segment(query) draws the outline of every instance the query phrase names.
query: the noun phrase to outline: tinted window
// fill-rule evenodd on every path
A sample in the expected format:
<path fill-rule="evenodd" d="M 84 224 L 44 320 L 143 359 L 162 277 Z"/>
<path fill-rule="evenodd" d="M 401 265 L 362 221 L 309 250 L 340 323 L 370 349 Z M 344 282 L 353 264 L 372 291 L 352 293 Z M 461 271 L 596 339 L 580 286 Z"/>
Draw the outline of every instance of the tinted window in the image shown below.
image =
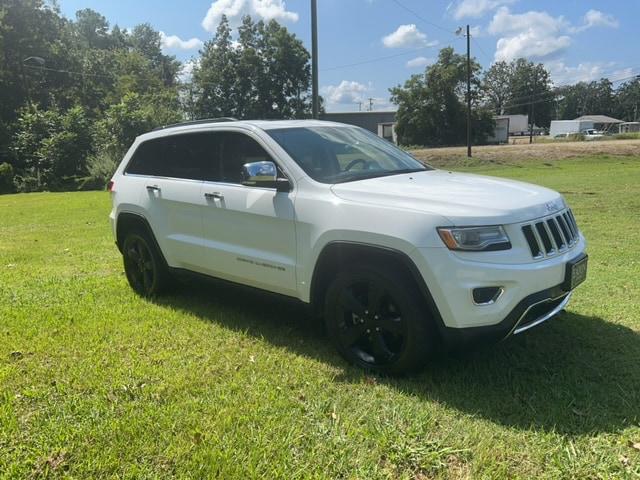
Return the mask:
<path fill-rule="evenodd" d="M 126 173 L 145 175 L 161 175 L 165 169 L 164 165 L 163 150 L 164 138 L 143 142 L 134 153 L 132 158 L 127 168 Z"/>
<path fill-rule="evenodd" d="M 137 149 L 127 169 L 127 173 L 136 174 L 200 180 L 215 180 L 220 178 L 221 169 L 220 160 L 220 149 L 219 134 L 208 132 L 201 132 L 169 136 L 144 142 Z"/>
<path fill-rule="evenodd" d="M 270 155 L 254 140 L 245 134 L 233 132 L 227 132 L 222 134 L 223 138 L 222 159 L 222 177 L 223 181 L 231 183 L 241 183 L 242 178 L 241 174 L 242 166 L 247 163 L 263 161 L 273 161 Z"/>

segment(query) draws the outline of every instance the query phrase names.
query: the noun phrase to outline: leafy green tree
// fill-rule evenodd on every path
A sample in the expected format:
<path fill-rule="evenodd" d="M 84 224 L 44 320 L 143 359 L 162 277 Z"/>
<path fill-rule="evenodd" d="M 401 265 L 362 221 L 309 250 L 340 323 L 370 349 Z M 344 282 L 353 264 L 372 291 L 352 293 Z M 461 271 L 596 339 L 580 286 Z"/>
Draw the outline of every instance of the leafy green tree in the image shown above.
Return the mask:
<path fill-rule="evenodd" d="M 65 112 L 54 109 L 43 111 L 36 108 L 23 110 L 18 120 L 18 130 L 14 142 L 14 148 L 21 162 L 20 166 L 27 177 L 35 178 L 38 185 L 43 188 L 56 188 L 65 177 L 80 176 L 87 174 L 86 161 L 92 150 L 92 133 L 90 123 L 81 107 L 75 107 Z"/>
<path fill-rule="evenodd" d="M 534 101 L 533 121 L 535 125 L 545 128 L 549 127 L 553 114 L 555 93 L 552 88 L 550 74 L 541 63 L 536 64 L 520 57 L 510 63 L 511 72 L 509 84 L 510 95 L 508 104 L 504 106 L 504 111 L 509 114 L 522 114 L 529 115 L 531 102 Z"/>
<path fill-rule="evenodd" d="M 392 102 L 398 105 L 396 130 L 401 144 L 432 145 L 454 145 L 463 143 L 466 138 L 466 109 L 465 100 L 466 78 L 466 57 L 456 54 L 452 48 L 448 47 L 441 50 L 437 62 L 427 67 L 424 75 L 412 75 L 403 86 L 390 89 Z M 474 105 L 472 112 L 472 137 L 474 143 L 484 143 L 493 130 L 494 124 L 490 111 L 479 106 L 480 84 L 477 75 L 481 68 L 475 59 L 472 63 L 473 82 L 472 98 Z"/>
<path fill-rule="evenodd" d="M 583 115 L 596 114 L 615 116 L 616 112 L 615 92 L 611 82 L 607 79 L 601 79 L 600 81 L 584 82 L 580 82 L 574 85 L 564 86 L 559 90 L 558 111 L 558 117 L 565 119 L 573 119 Z"/>
<path fill-rule="evenodd" d="M 198 91 L 198 96 L 196 102 L 196 113 L 200 118 L 232 116 L 237 115 L 236 108 L 236 79 L 238 54 L 232 43 L 231 30 L 227 17 L 223 15 L 214 38 L 206 42 L 202 51 L 199 64 L 194 68 L 193 81 Z"/>
<path fill-rule="evenodd" d="M 615 102 L 616 106 L 615 117 L 627 121 L 640 121 L 640 77 L 636 77 L 636 78 L 620 85 L 615 95 Z"/>
<path fill-rule="evenodd" d="M 311 72 L 309 62 L 310 56 L 301 41 L 275 21 L 254 23 L 247 15 L 238 30 L 238 43 L 234 42 L 227 18 L 224 15 L 213 39 L 206 43 L 201 53 L 200 61 L 194 70 L 193 77 L 194 92 L 188 91 L 189 95 L 194 97 L 195 115 L 201 118 L 208 117 L 231 116 L 241 118 L 303 118 L 309 116 L 311 108 L 310 95 Z"/>
<path fill-rule="evenodd" d="M 487 105 L 496 115 L 500 115 L 504 114 L 505 107 L 508 103 L 511 97 L 511 82 L 513 74 L 512 65 L 504 61 L 498 61 L 493 64 L 486 73 L 482 82 L 482 89 Z"/>

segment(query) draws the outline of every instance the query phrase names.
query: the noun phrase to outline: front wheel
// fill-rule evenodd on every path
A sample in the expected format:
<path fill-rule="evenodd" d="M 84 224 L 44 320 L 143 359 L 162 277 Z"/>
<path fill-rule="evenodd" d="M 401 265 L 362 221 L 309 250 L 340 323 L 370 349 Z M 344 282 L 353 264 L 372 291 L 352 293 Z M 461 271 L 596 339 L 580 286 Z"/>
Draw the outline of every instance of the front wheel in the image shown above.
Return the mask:
<path fill-rule="evenodd" d="M 146 233 L 136 231 L 127 234 L 123 244 L 123 254 L 124 268 L 128 282 L 135 292 L 144 297 L 151 297 L 160 293 L 167 287 L 169 280 L 169 275 L 168 270 L 155 246 Z"/>
<path fill-rule="evenodd" d="M 398 374 L 415 371 L 424 366 L 435 343 L 435 333 L 432 319 L 415 285 L 399 272 L 372 267 L 351 267 L 338 274 L 328 289 L 325 301 L 325 322 L 330 336 L 340 354 L 351 363 L 377 373 Z"/>

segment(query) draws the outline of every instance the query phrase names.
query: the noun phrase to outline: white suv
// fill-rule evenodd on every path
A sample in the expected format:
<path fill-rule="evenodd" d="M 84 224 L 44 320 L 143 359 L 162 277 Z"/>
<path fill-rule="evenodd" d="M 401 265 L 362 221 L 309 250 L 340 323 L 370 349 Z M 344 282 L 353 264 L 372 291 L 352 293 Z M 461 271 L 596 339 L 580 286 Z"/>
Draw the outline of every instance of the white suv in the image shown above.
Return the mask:
<path fill-rule="evenodd" d="M 549 189 L 515 181 L 432 169 L 383 139 L 357 127 L 323 121 L 233 121 L 222 119 L 182 124 L 159 129 L 136 139 L 109 184 L 114 206 L 110 218 L 129 284 L 141 295 L 153 296 L 166 289 L 173 272 L 187 270 L 297 298 L 324 316 L 327 331 L 341 354 L 349 361 L 377 372 L 396 373 L 418 369 L 433 349 L 480 337 L 501 338 L 522 332 L 554 316 L 568 303 L 572 290 L 586 278 L 585 240 L 562 196 Z"/>

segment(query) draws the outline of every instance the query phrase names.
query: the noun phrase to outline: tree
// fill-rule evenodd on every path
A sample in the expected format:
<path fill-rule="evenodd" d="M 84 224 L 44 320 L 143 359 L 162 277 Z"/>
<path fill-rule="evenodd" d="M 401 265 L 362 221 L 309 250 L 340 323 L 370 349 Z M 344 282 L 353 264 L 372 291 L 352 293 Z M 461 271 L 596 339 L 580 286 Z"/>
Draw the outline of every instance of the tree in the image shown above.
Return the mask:
<path fill-rule="evenodd" d="M 628 121 L 640 121 L 640 77 L 637 77 L 632 80 L 624 83 L 618 88 L 615 97 L 616 108 L 615 117 Z"/>
<path fill-rule="evenodd" d="M 600 81 L 584 82 L 580 82 L 574 85 L 564 86 L 559 90 L 558 113 L 559 118 L 569 119 L 573 119 L 583 115 L 594 114 L 608 115 L 613 116 L 616 112 L 616 108 L 615 93 L 611 82 L 607 79 L 601 79 Z"/>
<path fill-rule="evenodd" d="M 412 75 L 403 86 L 390 89 L 392 102 L 398 105 L 396 130 L 401 144 L 434 145 L 452 145 L 464 143 L 466 136 L 466 107 L 465 102 L 466 76 L 466 56 L 455 54 L 452 48 L 448 47 L 441 50 L 437 62 L 426 68 L 424 75 Z M 477 74 L 482 67 L 473 59 L 472 64 L 472 101 L 474 105 L 472 109 L 472 134 L 474 143 L 484 143 L 488 135 L 493 132 L 494 124 L 490 111 L 479 106 L 480 87 Z"/>
<path fill-rule="evenodd" d="M 498 61 L 493 64 L 485 74 L 482 84 L 482 90 L 489 108 L 497 115 L 502 115 L 511 96 L 511 82 L 513 74 L 512 66 L 504 61 Z"/>
<path fill-rule="evenodd" d="M 534 105 L 534 111 L 532 120 L 535 125 L 545 128 L 549 127 L 552 118 L 554 93 L 549 73 L 541 63 L 535 64 L 520 57 L 510 63 L 511 74 L 509 84 L 510 97 L 508 104 L 503 107 L 507 114 L 522 114 L 529 115 L 532 101 Z"/>
<path fill-rule="evenodd" d="M 48 189 L 58 187 L 65 177 L 86 175 L 86 160 L 92 150 L 92 129 L 83 109 L 79 107 L 75 107 L 67 111 L 63 112 L 53 108 L 45 111 L 36 108 L 23 110 L 19 116 L 17 132 L 13 144 L 13 148 L 20 160 L 19 166 L 24 178 L 33 178 L 37 186 Z"/>
<path fill-rule="evenodd" d="M 199 118 L 208 117 L 231 116 L 241 118 L 303 118 L 309 116 L 311 109 L 310 94 L 311 74 L 309 62 L 310 56 L 301 41 L 275 21 L 254 23 L 247 15 L 238 30 L 238 42 L 234 43 L 227 18 L 223 16 L 213 39 L 207 42 L 201 52 L 200 62 L 194 69 L 193 77 L 195 113 Z"/>

